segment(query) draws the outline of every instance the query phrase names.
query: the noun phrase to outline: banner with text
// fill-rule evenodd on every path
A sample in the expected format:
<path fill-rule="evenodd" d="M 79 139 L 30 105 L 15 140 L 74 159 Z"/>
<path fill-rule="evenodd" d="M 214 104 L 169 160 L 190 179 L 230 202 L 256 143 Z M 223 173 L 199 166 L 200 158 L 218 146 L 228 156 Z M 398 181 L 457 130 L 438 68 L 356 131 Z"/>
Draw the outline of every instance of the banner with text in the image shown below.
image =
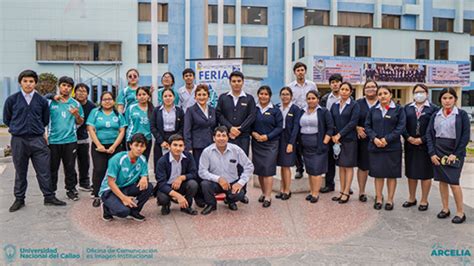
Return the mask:
<path fill-rule="evenodd" d="M 202 83 L 206 83 L 216 91 L 219 96 L 222 93 L 230 90 L 229 79 L 229 75 L 234 71 L 241 71 L 242 67 L 242 59 L 224 59 L 220 60 L 218 59 L 216 60 L 199 60 L 195 62 L 196 78 L 197 84 Z"/>

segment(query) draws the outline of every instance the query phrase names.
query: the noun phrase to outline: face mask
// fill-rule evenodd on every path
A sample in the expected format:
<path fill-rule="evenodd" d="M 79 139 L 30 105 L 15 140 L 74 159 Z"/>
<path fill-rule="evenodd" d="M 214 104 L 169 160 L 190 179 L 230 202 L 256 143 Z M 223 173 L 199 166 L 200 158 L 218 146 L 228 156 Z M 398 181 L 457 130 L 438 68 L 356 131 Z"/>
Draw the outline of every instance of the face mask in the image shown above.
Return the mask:
<path fill-rule="evenodd" d="M 340 154 L 341 150 L 340 144 L 337 144 L 337 143 L 333 145 L 334 158 L 337 160 Z"/>
<path fill-rule="evenodd" d="M 427 97 L 425 93 L 415 93 L 414 98 L 414 99 L 417 103 L 421 103 L 426 101 Z"/>

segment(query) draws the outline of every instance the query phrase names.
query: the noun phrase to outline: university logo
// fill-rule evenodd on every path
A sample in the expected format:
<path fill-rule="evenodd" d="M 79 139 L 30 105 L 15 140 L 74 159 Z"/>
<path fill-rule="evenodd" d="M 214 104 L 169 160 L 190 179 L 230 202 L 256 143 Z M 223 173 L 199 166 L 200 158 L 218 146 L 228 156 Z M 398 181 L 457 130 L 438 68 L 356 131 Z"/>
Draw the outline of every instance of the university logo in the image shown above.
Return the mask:
<path fill-rule="evenodd" d="M 4 257 L 7 265 L 11 263 L 15 260 L 16 256 L 16 247 L 13 245 L 9 244 L 4 246 Z"/>

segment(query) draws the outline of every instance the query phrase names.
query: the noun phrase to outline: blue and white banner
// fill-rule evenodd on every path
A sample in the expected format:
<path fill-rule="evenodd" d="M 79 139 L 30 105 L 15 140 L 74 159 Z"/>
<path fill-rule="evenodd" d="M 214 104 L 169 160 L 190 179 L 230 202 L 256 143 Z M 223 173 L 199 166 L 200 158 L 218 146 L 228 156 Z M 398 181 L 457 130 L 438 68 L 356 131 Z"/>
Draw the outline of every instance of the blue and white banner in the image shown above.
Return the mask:
<path fill-rule="evenodd" d="M 217 93 L 219 95 L 230 90 L 229 78 L 230 74 L 234 71 L 242 71 L 242 59 L 218 59 L 214 60 L 200 60 L 196 61 L 195 65 L 196 73 L 196 78 L 197 84 L 201 83 L 205 83 L 211 86 Z"/>

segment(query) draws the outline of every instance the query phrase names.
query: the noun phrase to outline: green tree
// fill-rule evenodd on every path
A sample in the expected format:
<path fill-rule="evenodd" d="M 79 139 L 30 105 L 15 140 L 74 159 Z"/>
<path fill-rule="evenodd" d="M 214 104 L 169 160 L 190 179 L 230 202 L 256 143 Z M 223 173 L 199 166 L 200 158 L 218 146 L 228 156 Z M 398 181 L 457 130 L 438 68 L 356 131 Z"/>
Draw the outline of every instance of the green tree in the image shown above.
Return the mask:
<path fill-rule="evenodd" d="M 42 73 L 39 75 L 39 79 L 36 90 L 41 95 L 45 95 L 49 93 L 56 93 L 56 87 L 58 80 L 58 78 L 52 73 Z"/>

